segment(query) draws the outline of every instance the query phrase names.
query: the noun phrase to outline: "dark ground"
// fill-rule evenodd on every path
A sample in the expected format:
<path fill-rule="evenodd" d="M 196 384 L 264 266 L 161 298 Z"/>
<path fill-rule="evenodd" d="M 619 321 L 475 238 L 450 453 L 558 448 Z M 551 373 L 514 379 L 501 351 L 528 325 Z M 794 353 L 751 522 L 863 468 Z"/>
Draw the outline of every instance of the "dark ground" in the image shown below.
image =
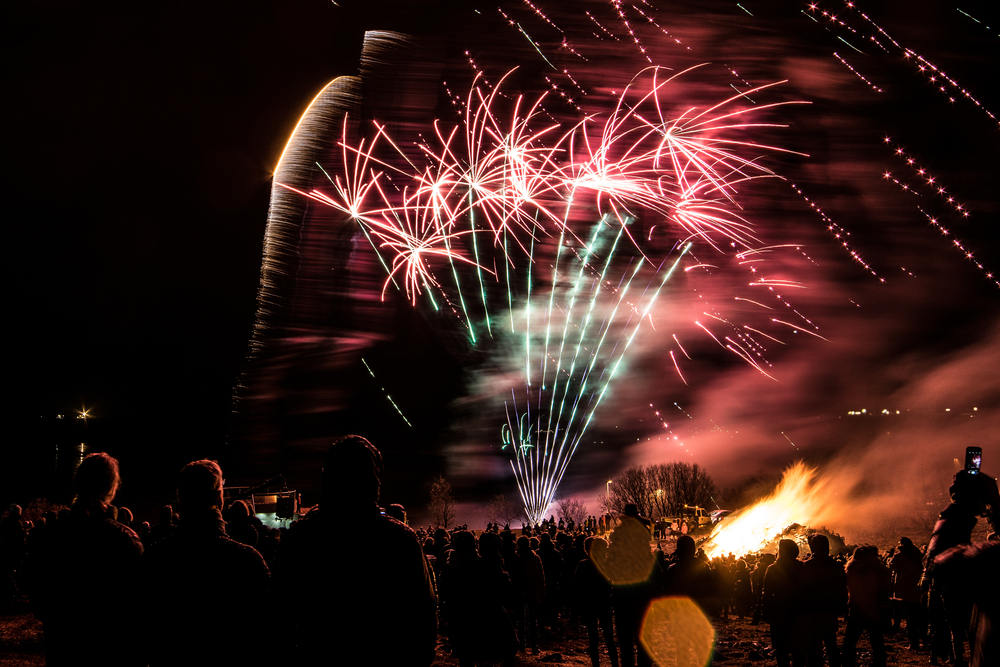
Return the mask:
<path fill-rule="evenodd" d="M 770 652 L 771 645 L 766 624 L 751 626 L 749 621 L 732 619 L 727 622 L 715 622 L 715 628 L 717 633 L 716 664 L 737 667 L 763 667 L 775 664 Z M 25 602 L 0 610 L 0 667 L 45 665 L 40 625 L 29 612 Z M 540 654 L 518 654 L 518 664 L 526 666 L 565 665 L 589 667 L 586 633 L 582 627 L 557 633 L 540 633 Z M 889 665 L 924 665 L 928 662 L 929 652 L 911 652 L 907 650 L 905 632 L 886 636 Z M 445 638 L 440 637 L 434 667 L 457 667 L 459 661 L 453 657 Z M 871 657 L 866 638 L 861 638 L 858 663 L 862 667 L 871 663 Z M 603 655 L 602 665 L 610 664 Z"/>

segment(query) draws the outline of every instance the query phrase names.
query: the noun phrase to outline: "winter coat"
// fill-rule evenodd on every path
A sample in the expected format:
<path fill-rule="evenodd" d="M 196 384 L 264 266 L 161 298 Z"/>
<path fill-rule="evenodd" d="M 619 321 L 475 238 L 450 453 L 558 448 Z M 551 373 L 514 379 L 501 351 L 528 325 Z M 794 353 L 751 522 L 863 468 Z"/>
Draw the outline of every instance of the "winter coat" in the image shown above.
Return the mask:
<path fill-rule="evenodd" d="M 270 572 L 262 556 L 256 549 L 231 539 L 226 533 L 221 513 L 217 510 L 207 509 L 198 512 L 185 512 L 175 533 L 151 545 L 143 556 L 143 586 L 146 600 L 145 629 L 147 633 L 147 658 L 150 665 L 173 665 L 264 664 L 265 658 L 247 631 L 246 621 L 242 613 L 254 607 L 268 604 Z"/>
<path fill-rule="evenodd" d="M 936 559 L 934 573 L 935 579 L 943 583 L 946 588 L 957 587 L 969 593 L 978 610 L 976 634 L 970 667 L 988 667 L 1000 664 L 1000 643 L 997 630 L 1000 625 L 1000 542 L 993 540 L 973 545 L 960 546 L 950 549 Z"/>
<path fill-rule="evenodd" d="M 890 562 L 890 569 L 893 574 L 894 592 L 896 597 L 905 602 L 912 603 L 919 603 L 921 598 L 919 583 L 923 572 L 922 555 L 919 549 L 912 545 L 901 545 L 898 552 L 893 556 Z"/>

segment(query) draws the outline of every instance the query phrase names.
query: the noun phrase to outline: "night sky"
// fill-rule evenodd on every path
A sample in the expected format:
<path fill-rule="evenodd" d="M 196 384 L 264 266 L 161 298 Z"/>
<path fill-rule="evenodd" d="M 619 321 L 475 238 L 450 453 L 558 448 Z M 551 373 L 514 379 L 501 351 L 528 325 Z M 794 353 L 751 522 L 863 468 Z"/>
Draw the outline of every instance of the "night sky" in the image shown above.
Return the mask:
<path fill-rule="evenodd" d="M 508 360 L 499 351 L 471 362 L 442 329 L 393 293 L 375 314 L 357 319 L 357 354 L 375 365 L 376 381 L 346 353 L 281 361 L 283 382 L 297 385 L 258 415 L 233 400 L 240 382 L 260 381 L 279 364 L 248 364 L 274 167 L 299 116 L 316 93 L 337 76 L 357 74 L 365 29 L 395 29 L 415 34 L 440 47 L 432 58 L 461 91 L 472 78 L 461 54 L 471 47 L 481 68 L 495 80 L 516 64 L 522 92 L 544 91 L 546 67 L 491 3 L 220 2 L 144 6 L 127 3 L 38 2 L 8 8 L 8 41 L 14 48 L 7 160 L 9 335 L 11 433 L 5 439 L 21 460 L 4 470 L 0 500 L 27 500 L 40 476 L 19 474 L 45 458 L 23 452 L 49 446 L 54 416 L 89 407 L 96 419 L 89 435 L 123 460 L 125 499 L 168 495 L 172 474 L 191 457 L 218 457 L 230 483 L 253 483 L 281 472 L 301 490 L 315 488 L 322 442 L 346 430 L 367 434 L 387 455 L 383 501 L 401 500 L 418 512 L 433 474 L 445 473 L 469 507 L 460 519 L 478 521 L 472 504 L 496 492 L 516 493 L 498 444 Z M 726 487 L 759 470 L 779 470 L 798 458 L 825 465 L 848 486 L 890 476 L 901 493 L 918 479 L 937 486 L 967 445 L 983 446 L 985 471 L 997 472 L 1000 395 L 1000 288 L 985 273 L 1000 269 L 997 118 L 996 69 L 1000 52 L 996 15 L 975 4 L 890 2 L 857 5 L 896 42 L 944 69 L 981 104 L 938 89 L 887 39 L 871 44 L 872 24 L 838 2 L 810 12 L 806 2 L 735 2 L 636 4 L 670 34 L 633 20 L 658 64 L 676 68 L 713 63 L 684 81 L 678 94 L 700 103 L 738 85 L 788 80 L 767 101 L 809 101 L 768 112 L 768 121 L 789 127 L 761 129 L 755 140 L 809 155 L 781 154 L 768 163 L 786 180 L 769 180 L 746 190 L 742 213 L 768 245 L 785 246 L 765 273 L 804 285 L 782 295 L 824 338 L 783 330 L 765 354 L 771 380 L 720 347 L 693 324 L 708 309 L 741 324 L 760 314 L 733 299 L 755 297 L 750 274 L 730 252 L 697 257 L 713 268 L 688 273 L 653 315 L 654 328 L 638 337 L 621 382 L 612 386 L 566 476 L 563 489 L 596 507 L 594 496 L 611 474 L 632 462 L 683 460 L 701 463 Z M 625 83 L 645 63 L 607 3 L 541 3 L 547 22 L 522 3 L 504 3 L 503 10 L 543 47 L 569 34 L 587 61 L 559 51 L 600 110 L 603 91 Z M 675 335 L 686 347 L 682 383 L 669 356 Z M 922 183 L 916 167 L 924 168 L 956 200 L 950 203 Z M 851 241 L 846 250 L 808 202 L 815 202 Z M 413 424 L 407 427 L 383 397 L 387 389 Z M 323 313 L 341 329 L 345 305 Z M 953 245 L 956 238 L 986 269 L 981 271 Z M 302 396 L 324 410 L 303 417 Z M 822 9 L 836 12 L 845 26 L 822 17 Z M 361 335 L 375 324 L 383 328 L 377 339 Z M 950 230 L 946 238 L 921 210 Z M 914 168 L 890 148 L 903 147 Z"/>

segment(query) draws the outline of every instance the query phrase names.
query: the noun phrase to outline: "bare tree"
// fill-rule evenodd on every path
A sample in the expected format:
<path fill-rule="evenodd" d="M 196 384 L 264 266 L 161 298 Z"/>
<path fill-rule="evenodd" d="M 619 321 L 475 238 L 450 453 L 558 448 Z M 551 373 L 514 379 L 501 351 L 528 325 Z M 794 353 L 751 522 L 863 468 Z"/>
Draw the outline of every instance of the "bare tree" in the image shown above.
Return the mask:
<path fill-rule="evenodd" d="M 715 484 L 705 469 L 696 464 L 675 462 L 663 464 L 634 465 L 622 472 L 612 481 L 606 505 L 611 511 L 621 512 L 626 504 L 634 504 L 642 515 L 655 518 L 678 516 L 685 505 L 704 507 L 714 506 Z"/>
<path fill-rule="evenodd" d="M 435 522 L 439 525 L 447 529 L 450 523 L 456 516 L 456 502 L 452 494 L 452 488 L 450 484 L 442 475 L 438 475 L 432 484 L 430 492 L 430 501 L 428 508 Z"/>
<path fill-rule="evenodd" d="M 714 482 L 705 469 L 696 464 L 691 464 L 684 462 L 675 462 L 667 464 L 659 464 L 651 467 L 651 475 L 656 489 L 662 491 L 657 493 L 657 509 L 661 511 L 663 516 L 676 516 L 685 505 L 704 507 L 711 507 L 715 505 L 714 498 L 717 493 Z"/>
<path fill-rule="evenodd" d="M 578 525 L 588 516 L 586 506 L 582 501 L 572 498 L 562 498 L 556 502 L 556 516 L 568 522 L 571 518 Z"/>
<path fill-rule="evenodd" d="M 490 499 L 486 507 L 486 518 L 491 522 L 506 525 L 513 523 L 523 518 L 523 509 L 520 505 L 510 502 L 503 494 L 499 494 Z"/>
<path fill-rule="evenodd" d="M 671 465 L 675 466 L 675 472 L 674 483 L 684 504 L 709 508 L 715 505 L 714 497 L 718 494 L 714 482 L 705 469 L 696 464 L 690 464 L 679 462 Z"/>
<path fill-rule="evenodd" d="M 622 472 L 613 480 L 610 486 L 610 493 L 609 504 L 615 513 L 622 513 L 626 504 L 634 504 L 642 515 L 648 516 L 651 508 L 650 491 L 650 482 L 648 474 L 648 466 L 634 465 Z"/>
<path fill-rule="evenodd" d="M 605 492 L 600 493 L 597 498 L 599 506 L 603 514 L 610 514 L 614 512 L 614 505 L 613 498 L 606 488 Z"/>

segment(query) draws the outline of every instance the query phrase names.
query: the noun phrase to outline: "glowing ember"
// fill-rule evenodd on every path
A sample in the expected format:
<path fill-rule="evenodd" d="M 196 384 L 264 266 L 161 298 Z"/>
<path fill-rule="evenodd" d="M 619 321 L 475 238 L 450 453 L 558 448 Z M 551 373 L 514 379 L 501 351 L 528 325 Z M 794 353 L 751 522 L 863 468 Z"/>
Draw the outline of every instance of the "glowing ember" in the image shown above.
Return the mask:
<path fill-rule="evenodd" d="M 716 527 L 704 546 L 705 552 L 712 558 L 729 553 L 740 555 L 761 550 L 792 524 L 819 525 L 831 515 L 829 480 L 816 478 L 816 469 L 799 462 L 785 471 L 782 481 L 769 497 L 725 520 Z"/>

